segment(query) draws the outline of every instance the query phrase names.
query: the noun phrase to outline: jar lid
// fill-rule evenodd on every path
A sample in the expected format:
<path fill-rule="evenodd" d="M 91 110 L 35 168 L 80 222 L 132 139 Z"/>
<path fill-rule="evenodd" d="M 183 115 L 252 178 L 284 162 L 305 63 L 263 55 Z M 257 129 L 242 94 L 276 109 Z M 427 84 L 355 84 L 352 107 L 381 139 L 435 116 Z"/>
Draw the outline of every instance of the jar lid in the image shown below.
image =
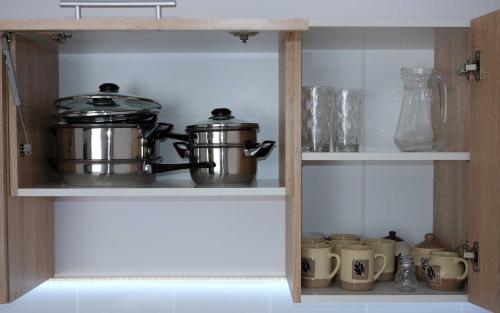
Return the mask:
<path fill-rule="evenodd" d="M 414 246 L 417 248 L 430 249 L 443 249 L 444 247 L 437 242 L 433 233 L 429 233 L 425 234 L 425 240 L 422 242 Z"/>
<path fill-rule="evenodd" d="M 259 124 L 235 118 L 232 114 L 231 110 L 224 108 L 217 108 L 211 111 L 211 115 L 208 119 L 192 125 L 187 126 L 186 129 L 187 132 L 205 131 L 214 130 L 244 130 L 259 129 Z"/>
<path fill-rule="evenodd" d="M 60 98 L 55 101 L 55 105 L 59 108 L 59 113 L 55 115 L 60 118 L 64 118 L 67 121 L 81 122 L 82 118 L 87 121 L 94 119 L 98 122 L 102 120 L 107 122 L 114 121 L 120 121 L 125 119 L 129 119 L 131 115 L 137 115 L 150 117 L 153 115 L 157 115 L 162 106 L 159 103 L 150 99 L 131 95 L 119 94 L 119 86 L 113 83 L 104 83 L 99 86 L 99 92 L 77 95 L 68 97 Z"/>

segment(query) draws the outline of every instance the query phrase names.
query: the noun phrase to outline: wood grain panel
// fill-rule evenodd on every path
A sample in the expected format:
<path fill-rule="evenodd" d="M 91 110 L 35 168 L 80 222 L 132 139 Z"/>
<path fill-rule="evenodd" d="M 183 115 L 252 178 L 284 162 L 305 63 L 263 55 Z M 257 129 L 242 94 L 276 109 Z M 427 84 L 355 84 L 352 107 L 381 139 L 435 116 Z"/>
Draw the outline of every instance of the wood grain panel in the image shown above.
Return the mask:
<path fill-rule="evenodd" d="M 48 158 L 52 156 L 55 149 L 55 138 L 49 129 L 52 120 L 50 115 L 55 112 L 53 101 L 58 97 L 58 44 L 47 35 L 15 35 L 12 45 L 12 53 L 15 64 L 16 76 L 21 97 L 23 114 L 26 126 L 33 150 L 32 156 L 18 157 L 19 151 L 13 147 L 19 147 L 22 139 L 17 111 L 12 99 L 10 99 L 9 114 L 9 123 L 10 157 L 11 174 L 10 181 L 11 195 L 17 195 L 17 188 L 28 187 L 50 181 L 54 173 L 48 162 Z"/>
<path fill-rule="evenodd" d="M 301 294 L 300 247 L 301 223 L 301 32 L 290 32 L 282 35 L 280 50 L 280 114 L 279 118 L 280 130 L 280 181 L 286 188 L 286 274 L 294 303 L 299 302 Z"/>
<path fill-rule="evenodd" d="M 308 21 L 305 19 L 198 19 L 174 18 L 163 18 L 159 20 L 151 18 L 84 18 L 79 20 L 73 19 L 22 19 L 0 20 L 0 30 L 9 31 L 64 31 L 87 30 L 125 30 L 129 31 L 136 30 L 219 30 L 224 31 L 257 30 L 293 31 L 308 30 Z"/>
<path fill-rule="evenodd" d="M 441 150 L 446 151 L 469 151 L 470 122 L 471 118 L 470 84 L 465 77 L 457 75 L 457 70 L 469 56 L 470 44 L 470 30 L 466 28 L 444 28 L 435 30 L 435 70 L 446 79 L 448 90 L 447 126 L 443 133 L 447 139 Z M 434 205 L 433 230 L 437 239 L 449 249 L 454 251 L 466 238 L 466 217 L 469 198 L 468 178 L 469 174 L 469 161 L 434 161 Z M 439 104 L 435 103 L 433 107 L 433 114 L 439 116 Z"/>
<path fill-rule="evenodd" d="M 34 153 L 22 159 L 18 157 L 18 135 L 17 114 L 11 98 L 8 94 L 7 82 L 3 78 L 2 91 L 6 94 L 2 98 L 2 111 L 10 113 L 2 115 L 3 130 L 2 137 L 2 185 L 2 208 L 1 215 L 5 220 L 0 225 L 0 230 L 7 244 L 0 262 L 8 273 L 5 277 L 8 287 L 6 294 L 2 294 L 2 301 L 12 301 L 54 275 L 54 258 L 53 211 L 52 198 L 22 198 L 9 195 L 9 190 L 15 194 L 18 182 L 28 185 L 44 179 L 47 171 L 47 156 L 51 148 L 48 138 L 49 108 L 58 93 L 58 62 L 57 45 L 46 36 L 28 37 L 19 35 L 13 37 L 12 45 L 16 71 L 24 108 L 23 108 Z M 8 126 L 8 132 L 4 131 Z"/>
<path fill-rule="evenodd" d="M 494 312 L 500 312 L 500 185 L 499 181 L 500 173 L 500 57 L 500 11 L 472 20 L 472 51 L 483 51 L 483 58 L 482 65 L 486 75 L 482 81 L 472 81 L 472 111 L 473 121 L 472 126 L 470 171 L 471 169 L 471 212 L 468 222 L 468 240 L 477 241 L 481 243 L 481 268 L 479 273 L 471 271 L 469 278 L 469 301 Z"/>
<path fill-rule="evenodd" d="M 6 83 L 6 70 L 3 61 L 0 65 L 0 182 L 1 186 L 0 187 L 0 303 L 4 303 L 8 302 L 8 263 L 7 240 L 7 201 L 9 193 L 8 174 L 8 153 L 7 144 L 8 122 L 7 106 L 8 102 L 8 86 Z"/>

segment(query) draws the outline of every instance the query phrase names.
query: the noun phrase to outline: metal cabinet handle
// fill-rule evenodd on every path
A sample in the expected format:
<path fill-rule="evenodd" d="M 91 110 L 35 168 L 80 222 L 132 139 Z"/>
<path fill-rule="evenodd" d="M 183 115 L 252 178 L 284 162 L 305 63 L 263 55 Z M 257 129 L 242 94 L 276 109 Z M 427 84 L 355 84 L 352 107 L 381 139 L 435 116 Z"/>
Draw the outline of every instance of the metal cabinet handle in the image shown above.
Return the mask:
<path fill-rule="evenodd" d="M 156 7 L 156 19 L 161 19 L 161 11 L 162 7 L 176 7 L 176 0 L 172 0 L 168 1 L 143 1 L 145 2 L 137 1 L 61 1 L 60 4 L 61 7 L 75 7 L 75 19 L 81 19 L 81 8 L 84 7 Z"/>

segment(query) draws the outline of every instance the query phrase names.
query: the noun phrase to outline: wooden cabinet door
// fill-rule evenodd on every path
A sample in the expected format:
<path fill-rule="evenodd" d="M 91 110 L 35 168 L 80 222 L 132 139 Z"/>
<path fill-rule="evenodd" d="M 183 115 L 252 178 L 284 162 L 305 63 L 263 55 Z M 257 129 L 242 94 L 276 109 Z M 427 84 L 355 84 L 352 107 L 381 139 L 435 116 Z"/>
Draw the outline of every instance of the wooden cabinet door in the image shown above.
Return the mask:
<path fill-rule="evenodd" d="M 46 35 L 15 35 L 12 42 L 12 52 L 29 135 L 33 148 L 33 155 L 20 158 L 18 148 L 19 128 L 16 111 L 12 99 L 3 61 L 0 65 L 0 263 L 0 303 L 11 302 L 54 275 L 53 223 L 52 198 L 23 198 L 15 196 L 19 181 L 29 182 L 43 179 L 48 166 L 47 157 L 48 144 L 44 139 L 49 130 L 46 126 L 49 121 L 46 107 L 51 106 L 58 93 L 58 59 L 57 44 Z"/>
<path fill-rule="evenodd" d="M 472 132 L 470 146 L 471 158 L 470 163 L 471 203 L 467 226 L 468 240 L 480 242 L 480 272 L 470 271 L 469 278 L 469 301 L 494 312 L 500 312 L 500 10 L 473 20 L 471 26 L 471 52 L 482 51 L 483 56 L 481 66 L 485 74 L 483 80 L 471 82 L 472 90 Z"/>

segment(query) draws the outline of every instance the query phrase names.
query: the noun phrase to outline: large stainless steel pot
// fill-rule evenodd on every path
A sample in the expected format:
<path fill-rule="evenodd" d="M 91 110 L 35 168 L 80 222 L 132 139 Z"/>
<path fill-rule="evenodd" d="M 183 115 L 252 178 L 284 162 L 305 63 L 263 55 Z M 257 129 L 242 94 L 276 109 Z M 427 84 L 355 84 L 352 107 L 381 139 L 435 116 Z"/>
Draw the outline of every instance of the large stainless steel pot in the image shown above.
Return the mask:
<path fill-rule="evenodd" d="M 258 124 L 236 119 L 231 115 L 231 110 L 224 108 L 212 110 L 212 116 L 206 121 L 186 127 L 188 142 L 175 142 L 174 146 L 181 157 L 189 158 L 191 163 L 208 162 L 216 165 L 210 168 L 190 168 L 190 174 L 196 184 L 217 186 L 234 185 L 248 185 L 254 181 L 257 171 L 257 158 L 267 156 L 274 145 L 275 141 L 266 141 L 257 144 L 257 132 L 259 128 Z"/>
<path fill-rule="evenodd" d="M 215 165 L 207 162 L 202 163 L 162 164 L 162 160 L 159 154 L 159 142 L 168 138 L 174 125 L 165 123 L 157 123 L 157 114 L 161 106 L 152 100 L 118 94 L 118 86 L 111 84 L 102 84 L 100 93 L 59 99 L 55 102 L 61 110 L 55 117 L 57 121 L 52 128 L 56 136 L 57 146 L 57 158 L 53 163 L 62 179 L 68 184 L 83 186 L 118 186 L 144 184 L 150 183 L 155 179 L 154 174 L 173 170 L 193 168 L 209 168 Z"/>

